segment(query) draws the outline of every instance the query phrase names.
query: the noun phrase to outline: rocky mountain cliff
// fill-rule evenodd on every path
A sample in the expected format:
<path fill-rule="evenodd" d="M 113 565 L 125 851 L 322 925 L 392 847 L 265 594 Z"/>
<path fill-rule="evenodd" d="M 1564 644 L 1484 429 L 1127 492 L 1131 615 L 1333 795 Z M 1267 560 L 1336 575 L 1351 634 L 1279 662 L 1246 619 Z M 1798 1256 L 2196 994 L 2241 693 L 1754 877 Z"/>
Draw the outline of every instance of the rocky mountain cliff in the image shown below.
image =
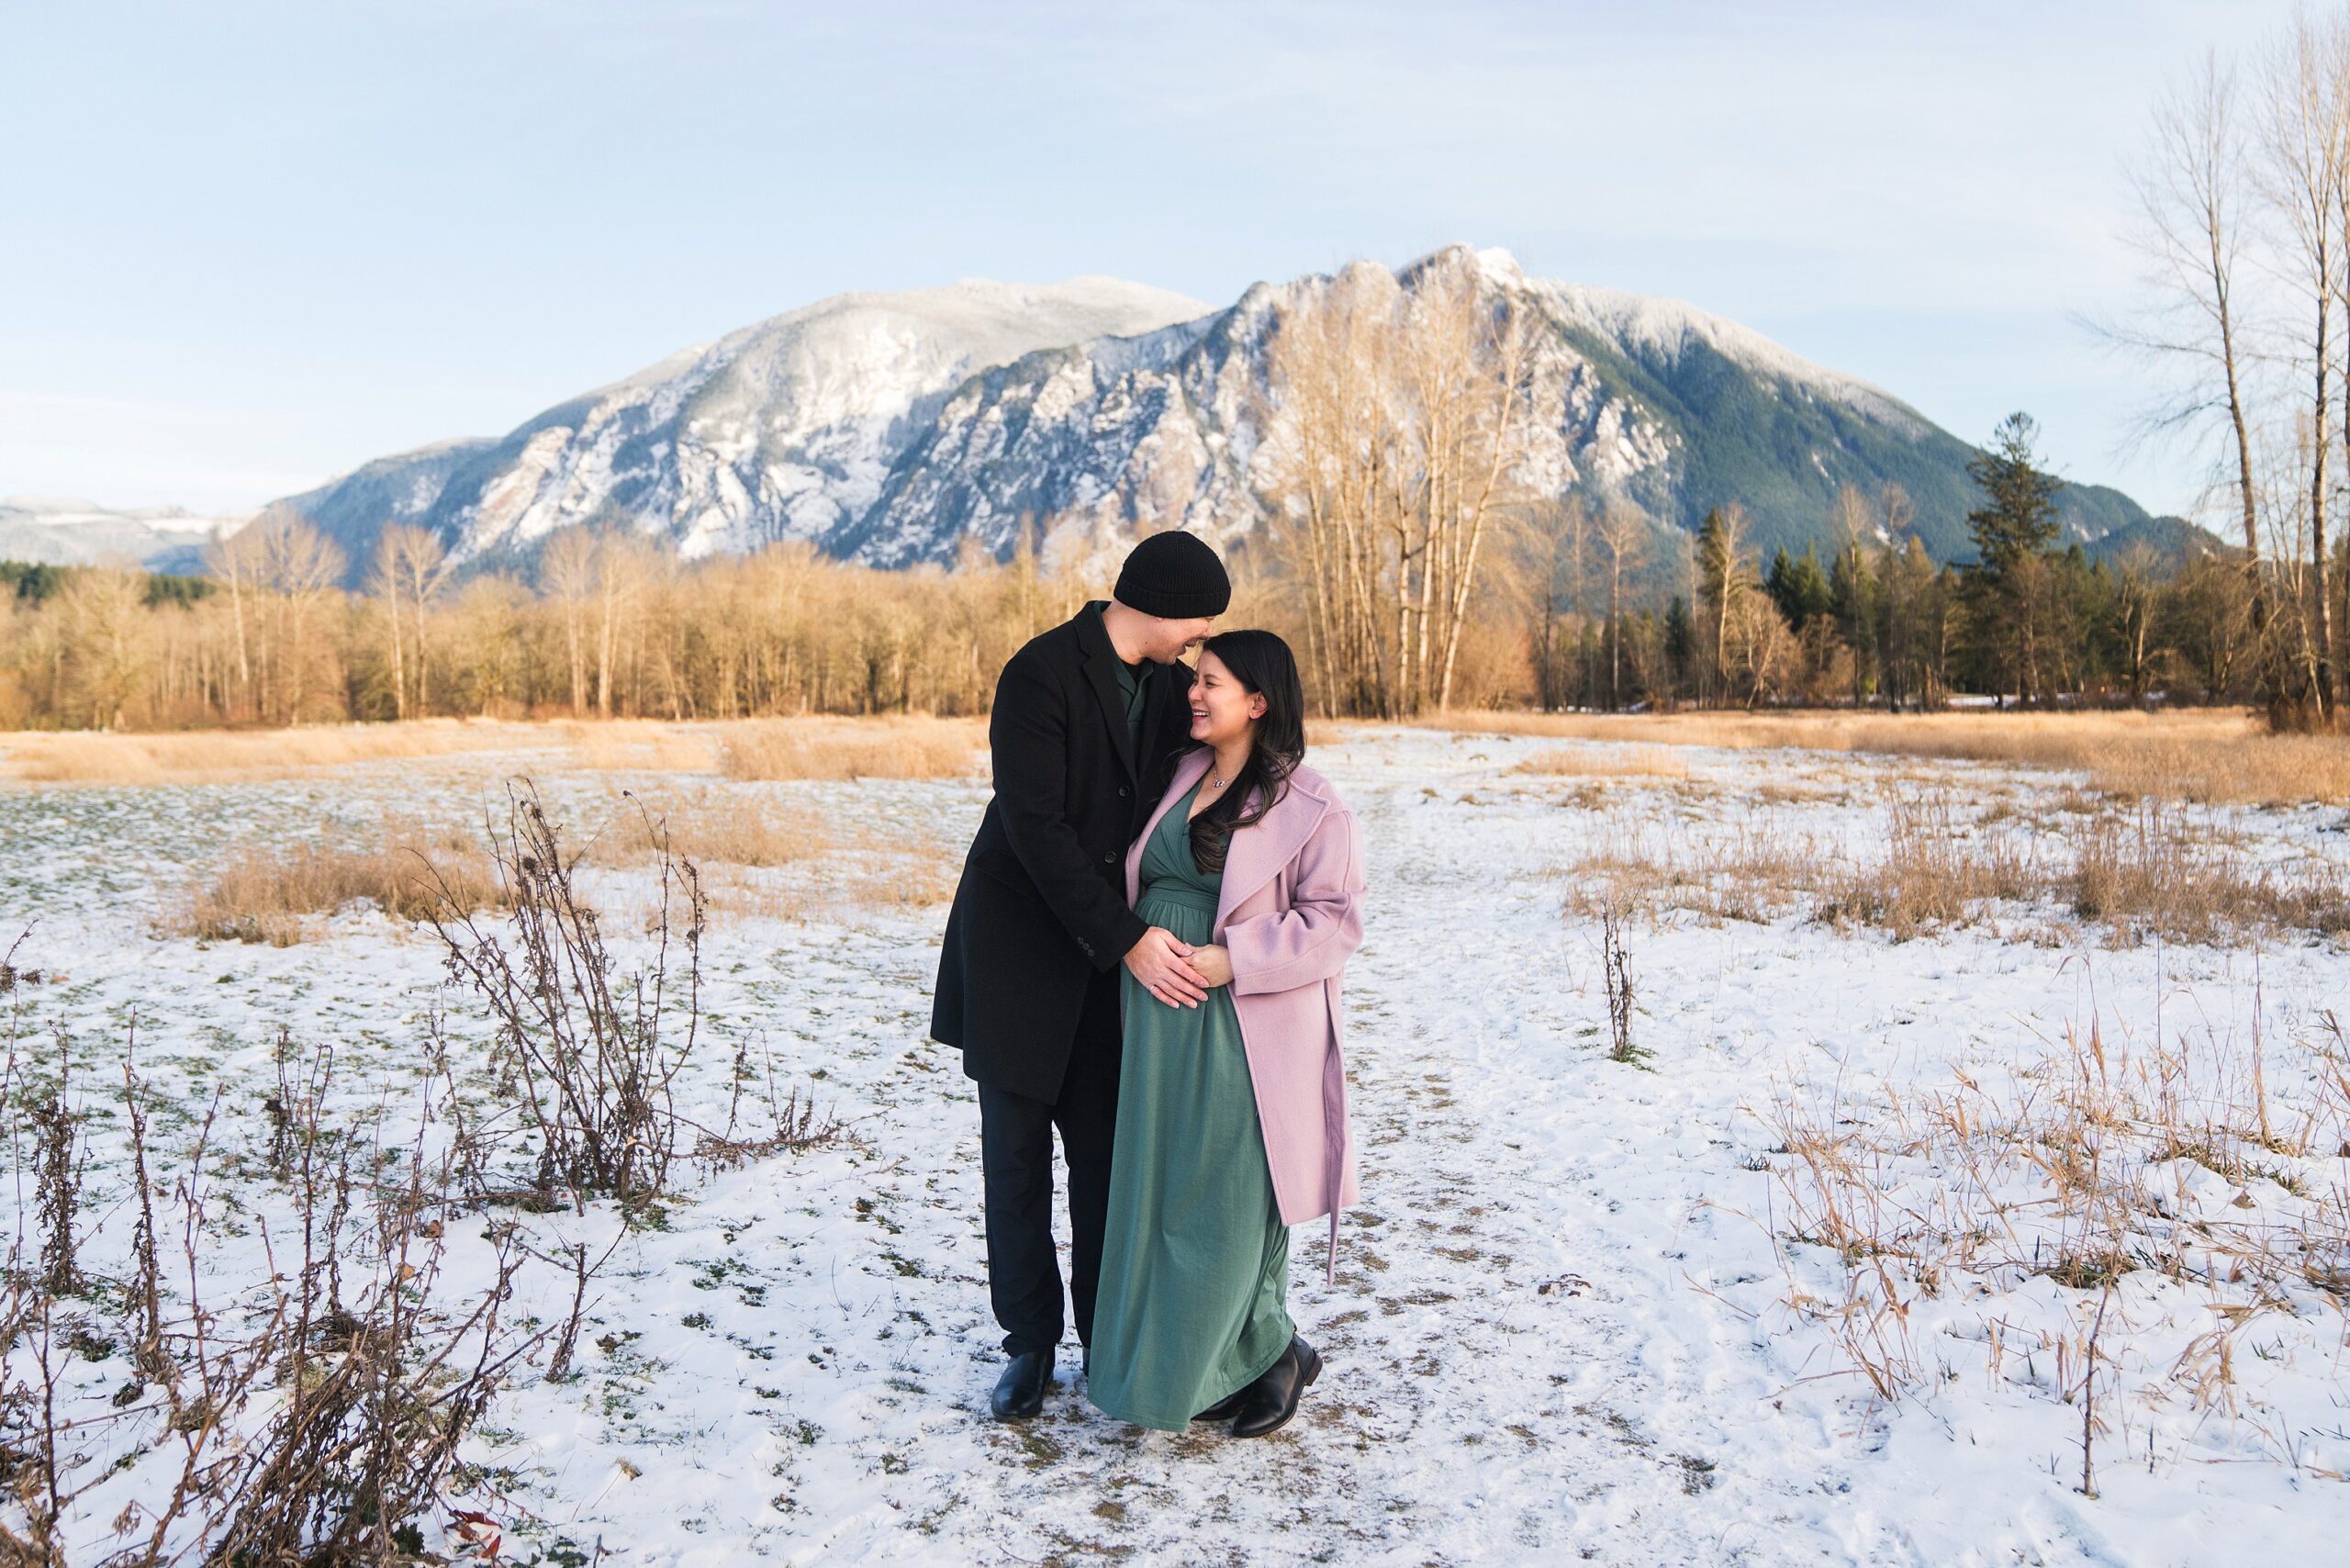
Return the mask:
<path fill-rule="evenodd" d="M 1038 288 L 975 282 L 896 295 L 845 295 L 751 327 L 543 412 L 501 439 L 454 442 L 377 462 L 287 502 L 341 540 L 358 570 L 378 529 L 396 519 L 432 528 L 462 564 L 524 566 L 557 528 L 615 524 L 669 541 L 686 559 L 794 539 L 879 567 L 950 562 L 971 544 L 1002 557 L 1034 519 L 1048 557 L 1110 548 L 1138 532 L 1179 525 L 1225 540 L 1261 521 L 1259 450 L 1268 407 L 1268 353 L 1288 315 L 1335 284 L 1318 276 L 1255 286 L 1224 310 L 1146 286 L 1091 277 Z M 1811 364 L 1747 329 L 1678 302 L 1526 276 L 1507 252 L 1450 247 L 1395 274 L 1404 290 L 1466 272 L 1482 290 L 1507 297 L 1538 324 L 1534 439 L 1526 471 L 1541 488 L 1627 494 L 1667 526 L 1693 530 L 1710 507 L 1742 502 L 1762 552 L 1825 538 L 1837 489 L 1899 482 L 1916 503 L 1916 528 L 1938 558 L 1964 557 L 1970 446 L 1884 391 Z M 2062 497 L 2069 532 L 2086 541 L 2143 532 L 2148 514 L 2119 491 L 2073 483 Z"/>

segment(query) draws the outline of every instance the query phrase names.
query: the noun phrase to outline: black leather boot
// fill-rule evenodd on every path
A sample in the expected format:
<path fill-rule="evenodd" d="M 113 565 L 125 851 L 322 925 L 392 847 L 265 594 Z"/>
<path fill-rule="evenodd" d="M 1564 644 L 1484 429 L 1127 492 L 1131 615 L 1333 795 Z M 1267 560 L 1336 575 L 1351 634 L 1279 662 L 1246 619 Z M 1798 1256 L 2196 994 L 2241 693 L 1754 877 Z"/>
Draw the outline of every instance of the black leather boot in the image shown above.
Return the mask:
<path fill-rule="evenodd" d="M 1024 1352 L 1013 1358 L 997 1382 L 990 1399 L 991 1413 L 997 1420 L 1015 1420 L 1033 1417 L 1041 1412 L 1046 1385 L 1051 1382 L 1055 1362 L 1053 1350 Z"/>
<path fill-rule="evenodd" d="M 1220 1421 L 1231 1419 L 1238 1413 L 1251 1385 L 1246 1385 L 1241 1389 L 1196 1414 L 1192 1419 L 1195 1421 Z"/>
<path fill-rule="evenodd" d="M 1230 1432 L 1236 1439 L 1267 1436 L 1288 1423 L 1294 1416 L 1304 1389 L 1317 1379 L 1323 1364 L 1317 1352 L 1299 1337 L 1293 1336 L 1289 1347 L 1270 1369 L 1240 1393 L 1241 1406 Z"/>

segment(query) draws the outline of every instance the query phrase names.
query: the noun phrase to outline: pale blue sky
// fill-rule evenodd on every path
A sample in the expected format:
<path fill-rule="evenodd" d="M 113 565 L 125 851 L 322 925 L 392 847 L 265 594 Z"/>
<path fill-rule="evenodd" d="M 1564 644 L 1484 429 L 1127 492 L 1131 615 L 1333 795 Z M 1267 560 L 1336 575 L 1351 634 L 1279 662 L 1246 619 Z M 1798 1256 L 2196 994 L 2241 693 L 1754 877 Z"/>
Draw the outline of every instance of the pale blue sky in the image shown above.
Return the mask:
<path fill-rule="evenodd" d="M 0 0 L 0 493 L 76 493 L 110 505 L 247 506 L 443 435 L 500 433 L 548 404 L 743 324 L 843 290 L 1114 274 L 1226 304 L 1251 281 L 1326 269 L 1360 255 L 1397 263 L 1453 240 L 1510 248 L 1530 273 L 1687 298 L 1886 387 L 1971 440 L 2016 406 L 2034 411 L 2068 477 L 2120 484 L 2158 510 L 2188 505 L 2196 474 L 2176 452 L 2120 450 L 2141 383 L 2067 319 L 2120 308 L 2134 286 L 2123 174 L 2164 77 L 2288 14 L 2287 0 L 2135 4 L 610 4 L 599 0 L 186 6 Z"/>

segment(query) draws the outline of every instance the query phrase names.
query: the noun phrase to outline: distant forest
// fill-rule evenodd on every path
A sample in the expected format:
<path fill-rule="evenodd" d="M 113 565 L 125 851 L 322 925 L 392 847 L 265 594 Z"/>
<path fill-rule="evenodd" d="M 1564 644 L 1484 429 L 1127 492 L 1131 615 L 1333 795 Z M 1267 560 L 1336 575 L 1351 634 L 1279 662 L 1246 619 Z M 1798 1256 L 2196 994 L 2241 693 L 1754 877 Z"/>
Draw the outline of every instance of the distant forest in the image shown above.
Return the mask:
<path fill-rule="evenodd" d="M 1316 708 L 1326 714 L 1402 717 L 1444 707 L 1934 706 L 1964 692 L 2028 704 L 2262 701 L 2279 658 L 2294 655 L 2290 619 L 2255 623 L 2252 581 L 2238 555 L 2097 557 L 2054 546 L 2056 483 L 2037 465 L 2030 420 L 2016 416 L 1977 465 L 1976 562 L 1938 566 L 1904 526 L 1901 491 L 1839 497 L 1834 553 L 1757 557 L 1736 505 L 1717 509 L 1661 574 L 1658 533 L 1643 513 L 1573 499 L 1513 507 L 1480 522 L 1483 566 L 1470 583 L 1389 574 L 1352 613 L 1336 600 L 1345 541 L 1297 525 L 1232 551 L 1237 598 L 1226 623 L 1270 625 L 1300 647 Z M 506 575 L 453 573 L 433 535 L 401 525 L 385 531 L 361 591 L 348 591 L 339 549 L 300 519 L 274 514 L 214 544 L 204 576 L 0 564 L 0 727 L 164 728 L 401 719 L 424 715 L 731 717 L 789 713 L 983 712 L 1001 666 L 1020 642 L 1107 592 L 1106 579 L 1046 572 L 1027 549 L 1003 564 L 974 554 L 954 570 L 879 571 L 832 562 L 801 544 L 683 565 L 625 532 L 570 530 L 550 542 L 533 585 Z M 1636 603 L 1630 583 L 1662 578 L 1682 589 Z M 1429 607 L 1449 596 L 1459 609 L 1441 622 Z M 1433 548 L 1462 554 L 1438 527 Z"/>

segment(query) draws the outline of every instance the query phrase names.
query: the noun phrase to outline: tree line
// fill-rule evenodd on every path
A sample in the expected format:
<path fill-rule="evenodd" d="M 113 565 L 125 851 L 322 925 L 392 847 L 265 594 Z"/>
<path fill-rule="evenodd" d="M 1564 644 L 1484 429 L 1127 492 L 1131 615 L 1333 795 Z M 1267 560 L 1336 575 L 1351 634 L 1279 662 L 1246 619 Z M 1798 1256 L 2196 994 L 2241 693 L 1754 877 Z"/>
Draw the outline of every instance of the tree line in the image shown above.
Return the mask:
<path fill-rule="evenodd" d="M 1370 543 L 1336 540 L 1344 515 L 1274 525 L 1227 548 L 1237 590 L 1228 623 L 1270 625 L 1300 646 L 1315 707 L 1328 715 L 1395 716 L 1442 706 L 1576 708 L 1855 704 L 1922 710 L 1966 692 L 2022 703 L 2261 700 L 2274 672 L 2278 615 L 2262 622 L 2242 559 L 2220 550 L 2167 562 L 2142 546 L 2110 560 L 2057 542 L 2053 480 L 2038 463 L 2031 420 L 2014 415 L 1975 462 L 1975 563 L 1935 564 L 1909 527 L 1911 507 L 1897 486 L 1837 497 L 1828 549 L 1759 557 L 1736 504 L 1715 510 L 1692 536 L 1608 498 L 1502 498 L 1483 519 L 1390 528 L 1387 549 L 1450 549 L 1456 561 L 1404 577 L 1366 558 L 1321 583 L 1315 574 Z M 162 728 L 448 716 L 733 718 L 789 713 L 984 712 L 1002 664 L 1023 640 L 1107 593 L 1113 561 L 1080 572 L 1048 570 L 1026 542 L 1004 563 L 973 552 L 950 570 L 878 571 L 826 559 L 803 543 L 688 564 L 626 531 L 574 529 L 551 540 L 535 579 L 453 571 L 437 537 L 404 524 L 382 532 L 359 590 L 345 589 L 342 552 L 304 520 L 281 511 L 215 543 L 202 577 L 168 577 L 123 567 L 0 567 L 0 727 Z M 2336 559 L 2329 581 L 2350 582 L 2350 559 Z"/>
<path fill-rule="evenodd" d="M 986 708 L 999 667 L 1021 641 L 1106 591 L 1105 584 L 1041 570 L 1031 550 L 1006 563 L 969 560 L 961 570 L 878 571 L 834 563 L 797 543 L 690 565 L 626 531 L 578 529 L 554 538 L 534 586 L 509 574 L 453 572 L 434 535 L 403 524 L 384 531 L 358 590 L 342 588 L 347 564 L 339 547 L 299 516 L 272 511 L 213 544 L 202 579 L 164 579 L 128 566 L 14 571 L 17 592 L 0 591 L 0 727 L 171 728 L 455 716 L 722 718 L 799 713 L 974 712 Z"/>
<path fill-rule="evenodd" d="M 1909 498 L 1892 483 L 1873 495 L 1848 485 L 1834 501 L 1829 553 L 1776 551 L 1766 565 L 1751 546 L 1745 512 L 1733 503 L 1709 512 L 1693 537 L 1655 529 L 1617 505 L 1571 498 L 1535 509 L 1519 536 L 1531 699 L 1542 708 L 1851 705 L 1923 710 L 1969 693 L 2008 703 L 2251 702 L 2263 692 L 2250 589 L 2240 562 L 2221 549 L 2168 559 L 2142 543 L 2109 557 L 2058 540 L 2054 480 L 2034 454 L 2035 424 L 2022 413 L 2007 420 L 1972 466 L 1983 500 L 1968 518 L 1975 561 L 1937 565 L 1911 528 Z M 1623 584 L 1630 577 L 1657 578 L 1674 586 L 1660 601 L 1627 608 Z"/>

